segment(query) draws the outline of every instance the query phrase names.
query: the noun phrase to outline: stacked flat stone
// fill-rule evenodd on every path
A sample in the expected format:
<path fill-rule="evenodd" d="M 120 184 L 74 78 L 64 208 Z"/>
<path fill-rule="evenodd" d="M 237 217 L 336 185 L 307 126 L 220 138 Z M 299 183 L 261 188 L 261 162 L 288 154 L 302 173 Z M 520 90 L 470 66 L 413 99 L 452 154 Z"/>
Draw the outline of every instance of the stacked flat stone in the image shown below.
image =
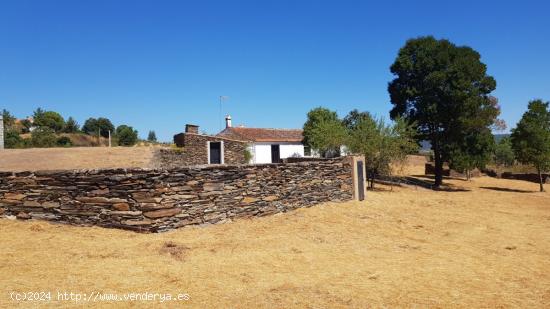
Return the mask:
<path fill-rule="evenodd" d="M 23 172 L 0 172 L 0 215 L 16 216 L 21 219 L 41 219 L 78 225 L 120 228 L 148 232 L 160 232 L 190 225 L 218 223 L 234 219 L 268 215 L 331 201 L 346 201 L 352 199 L 352 167 L 344 157 L 330 160 L 282 164 L 246 165 L 226 165 L 169 169 L 119 169 Z"/>

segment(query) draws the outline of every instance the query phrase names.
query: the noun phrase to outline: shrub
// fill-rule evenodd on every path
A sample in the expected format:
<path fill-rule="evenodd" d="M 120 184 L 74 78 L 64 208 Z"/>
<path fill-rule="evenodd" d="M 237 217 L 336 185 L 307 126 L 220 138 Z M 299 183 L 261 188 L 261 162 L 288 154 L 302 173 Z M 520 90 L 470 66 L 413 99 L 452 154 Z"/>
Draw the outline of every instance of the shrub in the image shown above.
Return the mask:
<path fill-rule="evenodd" d="M 101 136 L 107 138 L 109 135 L 109 131 L 112 132 L 114 131 L 114 127 L 110 120 L 106 118 L 100 117 L 96 119 L 94 118 L 90 118 L 86 120 L 82 128 L 82 131 L 90 135 L 97 135 L 99 131 Z"/>
<path fill-rule="evenodd" d="M 62 136 L 58 138 L 56 142 L 57 144 L 57 146 L 64 147 L 68 147 L 73 146 L 73 144 L 70 138 L 66 136 Z"/>
<path fill-rule="evenodd" d="M 246 163 L 249 164 L 252 159 L 252 154 L 248 148 L 246 148 L 244 152 L 244 158 Z"/>
<path fill-rule="evenodd" d="M 46 147 L 55 147 L 57 144 L 57 138 L 54 132 L 55 131 L 50 128 L 46 127 L 42 127 L 35 129 L 31 134 L 31 143 L 33 147 L 37 147 L 41 148 Z"/>
<path fill-rule="evenodd" d="M 23 144 L 23 139 L 22 139 L 17 131 L 10 129 L 5 132 L 5 137 L 4 142 L 5 148 L 22 148 L 24 143 Z"/>
<path fill-rule="evenodd" d="M 121 146 L 130 146 L 135 145 L 138 140 L 138 132 L 131 127 L 126 125 L 120 125 L 116 130 L 116 135 L 118 140 L 118 144 Z"/>

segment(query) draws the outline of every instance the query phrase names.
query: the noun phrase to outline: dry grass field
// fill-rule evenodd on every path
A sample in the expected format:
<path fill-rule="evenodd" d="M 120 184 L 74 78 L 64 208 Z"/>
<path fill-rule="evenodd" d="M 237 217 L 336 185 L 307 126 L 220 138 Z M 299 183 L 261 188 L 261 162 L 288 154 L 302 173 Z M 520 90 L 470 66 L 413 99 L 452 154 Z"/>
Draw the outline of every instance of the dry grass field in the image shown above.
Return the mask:
<path fill-rule="evenodd" d="M 153 155 L 153 147 L 75 147 L 71 148 L 41 148 L 19 149 L 7 149 L 0 151 L 0 171 L 24 171 L 68 169 L 120 168 L 141 167 L 149 167 L 151 159 Z"/>
<path fill-rule="evenodd" d="M 162 234 L 140 234 L 119 230 L 74 227 L 35 221 L 13 221 L 0 218 L 0 290 L 0 308 L 38 306 L 30 303 L 11 301 L 9 293 L 15 291 L 72 291 L 76 293 L 109 292 L 189 293 L 190 301 L 163 303 L 164 307 L 221 308 L 279 308 L 456 307 L 495 307 L 550 308 L 550 193 L 537 193 L 538 184 L 482 177 L 470 181 L 448 180 L 453 190 L 436 192 L 416 187 L 384 188 L 369 193 L 367 201 L 323 205 L 274 216 L 204 227 L 188 228 Z M 141 308 L 160 304 L 156 302 L 113 302 L 91 303 L 59 302 L 54 300 L 39 307 L 80 307 L 84 306 Z"/>

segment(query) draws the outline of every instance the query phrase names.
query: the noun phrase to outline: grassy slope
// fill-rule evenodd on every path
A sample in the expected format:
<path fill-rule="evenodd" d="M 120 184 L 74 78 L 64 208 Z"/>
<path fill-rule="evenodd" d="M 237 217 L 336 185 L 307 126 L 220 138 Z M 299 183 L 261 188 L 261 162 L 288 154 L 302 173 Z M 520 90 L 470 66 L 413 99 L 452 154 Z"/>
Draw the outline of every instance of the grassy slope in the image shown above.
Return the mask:
<path fill-rule="evenodd" d="M 19 149 L 6 149 L 0 152 L 0 171 L 50 170 L 63 169 L 84 169 L 130 167 L 151 167 L 151 162 L 154 147 L 72 147 L 70 148 L 41 148 Z"/>

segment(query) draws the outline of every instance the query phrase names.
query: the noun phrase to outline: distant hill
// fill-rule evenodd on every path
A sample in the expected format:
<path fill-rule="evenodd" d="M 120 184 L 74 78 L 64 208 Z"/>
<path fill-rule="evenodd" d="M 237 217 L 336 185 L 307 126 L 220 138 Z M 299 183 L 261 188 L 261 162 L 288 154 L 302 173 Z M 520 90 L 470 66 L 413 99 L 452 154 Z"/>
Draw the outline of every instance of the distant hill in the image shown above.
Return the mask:
<path fill-rule="evenodd" d="M 501 141 L 500 140 L 504 139 L 502 138 L 510 137 L 511 134 L 494 134 L 495 140 L 497 143 Z"/>
<path fill-rule="evenodd" d="M 421 148 L 420 151 L 423 152 L 429 152 L 431 149 L 431 143 L 428 141 L 421 141 L 420 144 L 421 144 Z M 510 136 L 510 134 L 494 134 L 495 142 L 497 143 L 504 138 Z"/>

